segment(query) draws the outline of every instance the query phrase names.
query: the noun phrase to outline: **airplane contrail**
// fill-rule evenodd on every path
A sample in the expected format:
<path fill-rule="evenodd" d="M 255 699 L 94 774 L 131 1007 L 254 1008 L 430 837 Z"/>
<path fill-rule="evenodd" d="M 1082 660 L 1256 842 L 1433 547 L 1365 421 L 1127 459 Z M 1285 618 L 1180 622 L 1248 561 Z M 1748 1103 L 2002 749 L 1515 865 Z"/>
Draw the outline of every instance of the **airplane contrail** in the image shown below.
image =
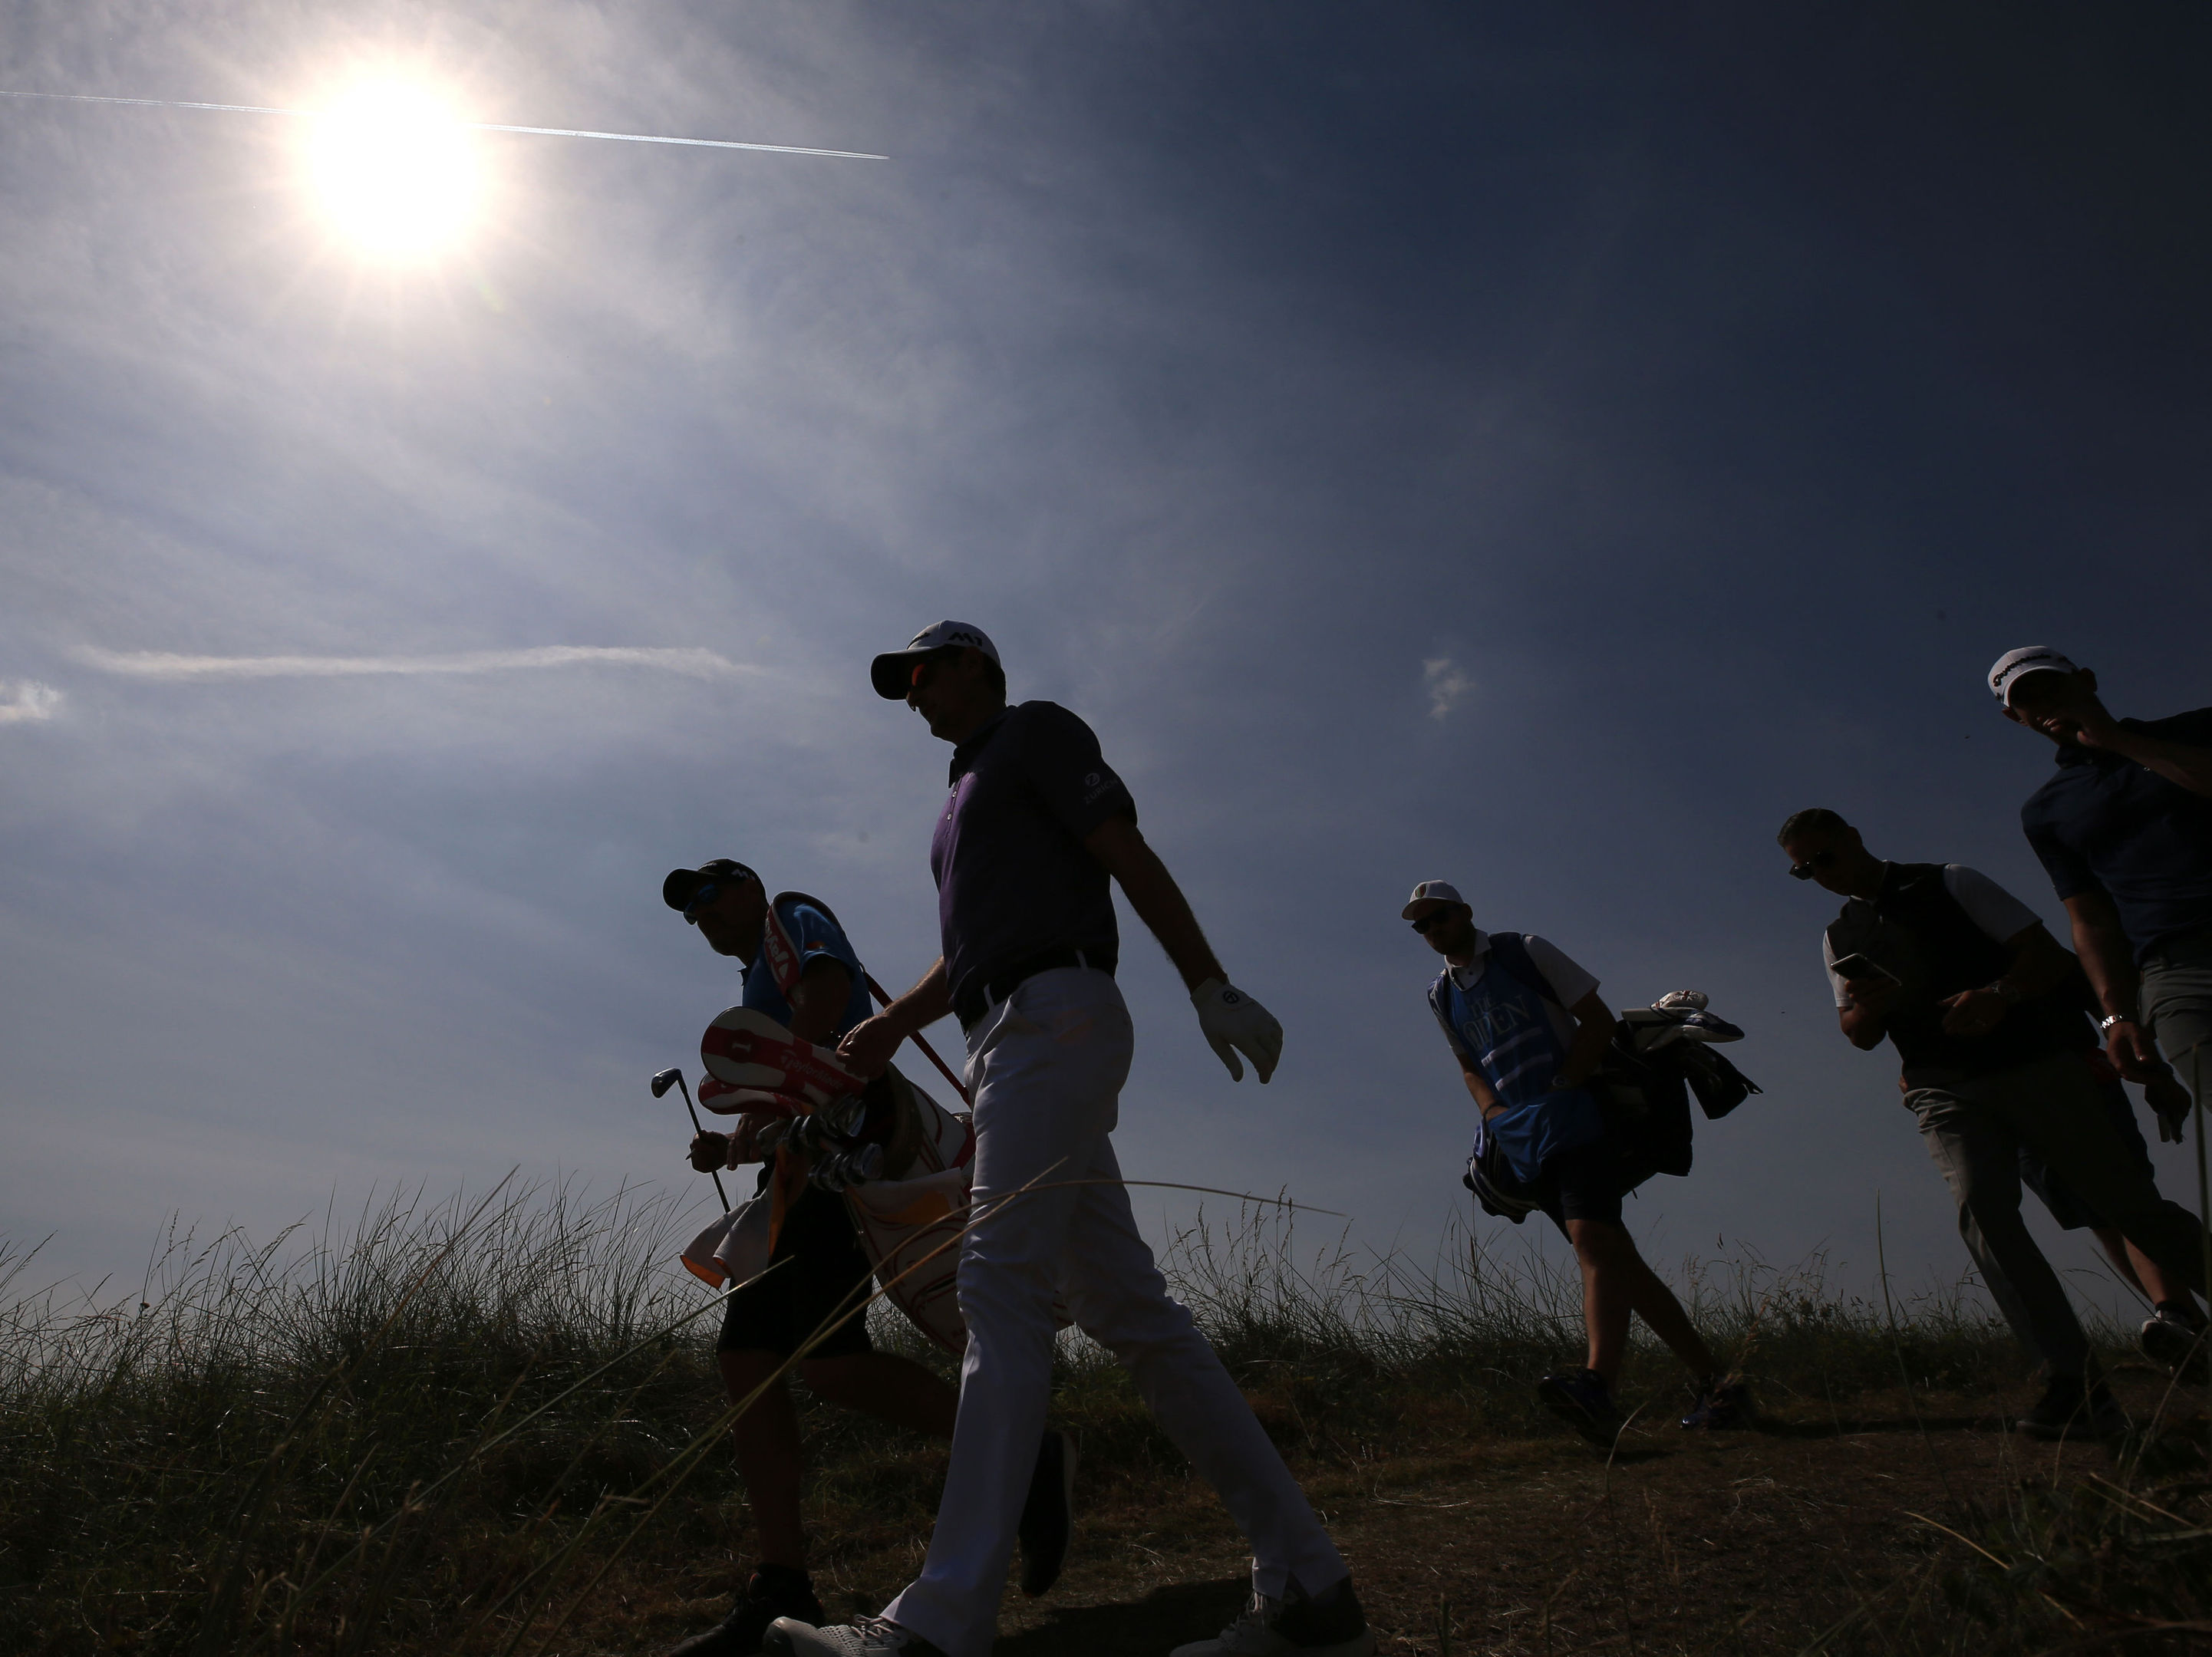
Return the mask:
<path fill-rule="evenodd" d="M 712 148 L 829 158 L 888 161 L 888 155 L 827 149 L 705 138 L 621 133 L 477 122 L 456 122 L 452 124 L 464 130 L 538 136 L 549 136 Z M 181 100 L 11 90 L 0 88 L 0 97 L 226 112 L 251 113 L 301 118 L 317 118 L 317 111 Z"/>
<path fill-rule="evenodd" d="M 155 651 L 118 652 L 85 645 L 70 652 L 86 665 L 107 673 L 145 679 L 191 681 L 318 677 L 468 675 L 582 665 L 647 667 L 704 680 L 760 675 L 766 670 L 702 647 L 550 646 L 408 656 L 324 656 L 297 654 L 260 656 L 205 656 Z M 9 716 L 0 701 L 0 718 L 46 718 L 43 711 Z M 59 701 L 59 694 L 42 686 L 33 689 Z M 16 701 L 38 701 L 36 694 L 19 693 Z"/>

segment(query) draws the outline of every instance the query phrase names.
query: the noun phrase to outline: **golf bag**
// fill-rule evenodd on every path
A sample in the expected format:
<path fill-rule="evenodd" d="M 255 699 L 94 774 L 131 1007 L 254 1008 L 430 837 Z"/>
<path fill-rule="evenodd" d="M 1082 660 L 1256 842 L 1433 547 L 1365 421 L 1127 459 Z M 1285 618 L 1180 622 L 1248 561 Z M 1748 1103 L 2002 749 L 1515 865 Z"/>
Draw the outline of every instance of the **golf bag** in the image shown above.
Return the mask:
<path fill-rule="evenodd" d="M 684 1252 L 684 1265 L 711 1284 L 745 1280 L 769 1268 L 784 1211 L 805 1182 L 842 1193 L 884 1294 L 927 1338 L 957 1357 L 967 1339 L 956 1296 L 960 1240 L 968 1214 L 975 1142 L 970 1114 L 949 1112 L 894 1068 L 866 1083 L 847 1069 L 834 1052 L 807 1043 L 758 1010 L 738 1007 L 716 1017 L 702 1041 L 702 1058 L 708 1073 L 697 1091 L 699 1104 L 720 1114 L 760 1113 L 783 1118 L 761 1134 L 759 1144 L 775 1159 L 768 1189 L 709 1228 Z M 820 900 L 796 892 L 779 894 L 769 907 L 763 950 L 787 999 L 797 984 L 805 963 L 778 911 L 785 901 L 798 899 L 836 918 Z M 1073 1318 L 1057 1298 L 1053 1311 L 1060 1327 Z"/>
<path fill-rule="evenodd" d="M 1686 1176 L 1692 1165 L 1692 1126 L 1687 1097 L 1693 1093 L 1709 1120 L 1725 1116 L 1750 1095 L 1763 1091 L 1711 1045 L 1741 1040 L 1744 1031 L 1707 1011 L 1708 998 L 1702 991 L 1677 991 L 1645 1008 L 1625 1010 L 1619 1017 L 1603 1065 L 1589 1083 L 1627 1177 L 1625 1189 L 1634 1189 L 1657 1173 Z M 1533 1193 L 1511 1172 L 1494 1138 L 1488 1138 L 1483 1156 L 1471 1156 L 1462 1180 L 1486 1213 L 1519 1224 L 1539 1205 Z M 1558 1000 L 1522 947 L 1505 969 L 1523 970 L 1547 1002 Z M 1506 961 L 1493 940 L 1493 961 Z"/>

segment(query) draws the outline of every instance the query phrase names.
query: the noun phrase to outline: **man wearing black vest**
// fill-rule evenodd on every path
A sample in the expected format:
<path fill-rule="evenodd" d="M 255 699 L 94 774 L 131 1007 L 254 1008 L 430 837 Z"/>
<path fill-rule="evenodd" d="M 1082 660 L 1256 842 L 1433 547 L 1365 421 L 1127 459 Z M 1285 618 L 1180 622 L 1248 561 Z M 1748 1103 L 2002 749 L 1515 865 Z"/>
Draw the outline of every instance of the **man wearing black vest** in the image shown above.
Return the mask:
<path fill-rule="evenodd" d="M 723 1622 L 677 1646 L 670 1657 L 750 1657 L 775 1618 L 788 1615 L 818 1620 L 824 1615 L 809 1576 L 801 1517 L 802 1443 L 798 1414 L 782 1372 L 819 1327 L 846 1313 L 794 1367 L 813 1393 L 824 1400 L 941 1440 L 952 1436 L 957 1396 L 946 1382 L 908 1358 L 873 1349 L 863 1312 L 872 1271 L 842 1193 L 808 1184 L 787 1211 L 769 1273 L 730 1294 L 715 1352 L 727 1392 L 733 1403 L 766 1388 L 734 1425 L 732 1441 L 758 1533 L 760 1563 Z M 870 1016 L 867 976 L 841 924 L 821 901 L 791 892 L 771 900 L 758 874 L 732 859 L 669 872 L 661 895 L 715 953 L 744 965 L 741 1004 L 764 1012 L 806 1041 L 829 1045 Z M 1031 1477 L 1024 1525 L 1027 1588 L 1041 1593 L 1058 1574 L 1069 1534 L 1068 1492 L 1059 1472 L 1072 1450 L 1062 1434 L 1048 1429 Z M 701 1132 L 690 1146 L 691 1166 L 702 1172 L 761 1161 L 757 1138 L 771 1118 L 741 1115 L 731 1133 Z M 782 976 L 769 943 L 772 930 L 788 943 Z"/>
<path fill-rule="evenodd" d="M 2091 1366 L 2087 1342 L 2058 1278 L 2028 1233 L 2020 1211 L 2021 1146 L 2064 1174 L 2071 1188 L 2166 1272 L 2202 1287 L 2197 1219 L 2159 1194 L 2104 1112 L 2087 1059 L 2094 1040 L 2081 1005 L 2075 964 L 2027 907 L 1984 877 L 1960 865 L 1895 864 L 1874 858 L 1856 830 L 1830 810 L 1796 812 L 1778 835 L 1794 874 L 1850 900 L 1823 938 L 1843 1034 L 1862 1050 L 1891 1041 L 1902 1060 L 1905 1099 L 1958 1204 L 1961 1236 L 2017 1338 L 2047 1367 L 2047 1392 L 2020 1423 L 2036 1436 L 2112 1431 L 2124 1423 Z"/>

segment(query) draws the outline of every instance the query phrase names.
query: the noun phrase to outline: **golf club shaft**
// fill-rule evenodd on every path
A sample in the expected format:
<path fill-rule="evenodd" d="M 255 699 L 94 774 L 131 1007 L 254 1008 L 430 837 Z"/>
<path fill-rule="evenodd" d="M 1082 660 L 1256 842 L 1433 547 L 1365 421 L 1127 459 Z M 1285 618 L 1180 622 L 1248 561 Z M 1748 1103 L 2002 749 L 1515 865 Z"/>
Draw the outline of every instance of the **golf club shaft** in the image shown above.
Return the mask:
<path fill-rule="evenodd" d="M 702 1134 L 705 1132 L 684 1078 L 679 1072 L 676 1083 L 682 1092 L 696 1132 Z M 717 1171 L 710 1171 L 718 1195 L 726 1214 L 731 1206 Z"/>
<path fill-rule="evenodd" d="M 909 1038 L 936 1066 L 952 1087 L 963 1103 L 970 1102 L 966 1087 L 926 1040 L 917 1032 Z M 888 1007 L 892 999 L 871 974 L 864 974 L 868 989 L 884 1006 Z"/>

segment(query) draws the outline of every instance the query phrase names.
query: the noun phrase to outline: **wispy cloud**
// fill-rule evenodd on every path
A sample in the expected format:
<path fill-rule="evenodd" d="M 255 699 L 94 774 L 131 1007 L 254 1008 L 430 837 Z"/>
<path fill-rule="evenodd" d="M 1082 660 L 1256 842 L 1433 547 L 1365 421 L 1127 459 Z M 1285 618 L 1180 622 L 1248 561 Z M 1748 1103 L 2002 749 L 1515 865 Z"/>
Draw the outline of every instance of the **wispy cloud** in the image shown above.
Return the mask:
<path fill-rule="evenodd" d="M 52 719 L 64 700 L 61 690 L 33 680 L 0 681 L 0 724 L 42 721 Z"/>
<path fill-rule="evenodd" d="M 315 677 L 350 677 L 386 675 L 464 675 L 592 665 L 641 667 L 706 679 L 734 677 L 763 671 L 754 665 L 735 662 L 706 647 L 552 646 L 409 656 L 204 656 L 161 652 L 118 652 L 87 646 L 73 652 L 80 662 L 102 671 L 140 678 L 179 681 Z M 58 700 L 58 694 L 34 685 L 36 689 Z"/>
<path fill-rule="evenodd" d="M 1424 682 L 1431 699 L 1431 713 L 1432 718 L 1442 719 L 1475 688 L 1474 682 L 1462 671 L 1451 658 L 1424 659 L 1422 665 Z"/>

